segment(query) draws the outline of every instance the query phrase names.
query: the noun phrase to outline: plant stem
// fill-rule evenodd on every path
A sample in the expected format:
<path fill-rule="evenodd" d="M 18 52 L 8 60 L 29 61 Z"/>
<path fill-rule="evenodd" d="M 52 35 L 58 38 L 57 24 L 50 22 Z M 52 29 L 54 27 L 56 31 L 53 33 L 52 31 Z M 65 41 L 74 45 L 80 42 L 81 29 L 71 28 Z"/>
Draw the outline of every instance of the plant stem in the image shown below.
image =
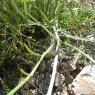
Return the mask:
<path fill-rule="evenodd" d="M 95 64 L 95 60 L 87 54 L 82 51 L 76 47 L 71 45 L 72 44 L 64 43 L 70 47 L 74 48 L 76 50 L 82 54 L 86 57 L 92 62 Z"/>
<path fill-rule="evenodd" d="M 13 89 L 6 95 L 14 95 L 25 83 L 29 81 L 29 79 L 33 76 L 37 69 L 40 64 L 45 56 L 46 56 L 51 49 L 52 49 L 53 45 L 51 45 L 42 55 L 39 61 L 38 61 L 36 65 L 29 75 L 22 81 Z"/>

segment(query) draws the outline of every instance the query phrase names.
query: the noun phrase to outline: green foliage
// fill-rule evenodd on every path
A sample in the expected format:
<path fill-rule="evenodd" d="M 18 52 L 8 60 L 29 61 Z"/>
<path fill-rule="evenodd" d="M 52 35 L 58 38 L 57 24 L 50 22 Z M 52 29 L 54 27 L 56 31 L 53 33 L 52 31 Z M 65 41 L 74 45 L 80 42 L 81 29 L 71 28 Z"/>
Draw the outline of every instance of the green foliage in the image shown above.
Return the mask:
<path fill-rule="evenodd" d="M 95 25 L 94 19 L 95 19 L 94 15 L 95 11 L 95 7 L 94 5 L 84 6 L 80 4 L 82 3 L 70 2 L 72 1 L 68 2 L 67 0 L 0 0 L 0 66 L 3 64 L 7 64 L 3 62 L 5 61 L 3 60 L 11 58 L 11 60 L 12 60 L 19 57 L 25 60 L 31 61 L 35 56 L 37 58 L 34 60 L 38 60 L 41 55 L 51 44 L 56 44 L 58 39 L 55 36 L 55 30 L 52 28 L 55 27 L 58 29 L 58 33 L 60 36 L 61 42 L 71 42 L 74 37 L 70 36 L 69 37 L 65 34 L 63 33 L 67 33 L 77 36 L 81 37 L 80 36 L 84 37 L 87 32 L 92 31 L 95 29 L 94 25 Z M 51 54 L 54 55 L 55 53 L 53 49 Z M 80 39 L 82 38 L 77 38 Z"/>

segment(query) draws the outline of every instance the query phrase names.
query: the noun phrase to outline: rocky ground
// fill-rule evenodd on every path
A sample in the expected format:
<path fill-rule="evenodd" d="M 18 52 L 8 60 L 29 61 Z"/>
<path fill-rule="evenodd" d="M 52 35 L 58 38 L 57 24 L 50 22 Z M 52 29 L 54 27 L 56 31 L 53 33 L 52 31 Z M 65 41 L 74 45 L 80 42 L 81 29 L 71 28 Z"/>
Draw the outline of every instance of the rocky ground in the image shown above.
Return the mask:
<path fill-rule="evenodd" d="M 61 54 L 60 53 L 55 82 L 52 95 L 95 95 L 95 65 L 91 65 L 93 63 L 89 61 L 88 59 L 81 56 L 81 54 L 80 53 L 77 53 L 73 49 L 69 48 L 69 49 L 63 52 L 61 51 Z M 40 66 L 34 77 L 29 82 L 28 88 L 30 84 L 30 88 L 28 90 L 25 90 L 23 89 L 22 91 L 23 93 L 22 95 L 26 95 L 24 94 L 27 91 L 28 95 L 46 95 L 49 85 L 52 71 L 53 58 L 50 59 L 45 59 L 45 61 Z M 95 51 L 93 50 L 95 46 L 94 45 L 92 47 L 88 47 L 95 43 L 86 43 L 86 48 L 83 48 L 89 50 L 89 53 L 94 59 L 95 56 L 93 52 Z M 94 39 L 94 36 L 92 36 L 93 38 Z M 24 93 L 23 90 L 25 91 Z"/>

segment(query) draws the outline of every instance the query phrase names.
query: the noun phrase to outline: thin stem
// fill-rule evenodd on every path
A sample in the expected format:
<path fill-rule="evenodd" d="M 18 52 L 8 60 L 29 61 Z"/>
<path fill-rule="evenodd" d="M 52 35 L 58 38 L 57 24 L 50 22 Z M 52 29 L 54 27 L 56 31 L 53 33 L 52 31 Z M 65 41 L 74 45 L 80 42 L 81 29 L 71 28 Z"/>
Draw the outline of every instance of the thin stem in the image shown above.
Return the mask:
<path fill-rule="evenodd" d="M 82 54 L 86 57 L 92 62 L 95 64 L 95 60 L 87 54 L 82 51 L 76 47 L 71 45 L 72 44 L 64 43 L 70 47 L 74 48 L 76 50 Z"/>
<path fill-rule="evenodd" d="M 53 70 L 51 79 L 49 87 L 47 94 L 47 95 L 51 95 L 52 93 L 52 91 L 55 79 L 57 68 L 58 59 L 58 55 L 56 55 L 53 63 Z"/>
<path fill-rule="evenodd" d="M 60 36 L 64 36 L 72 39 L 82 41 L 87 41 L 85 42 L 89 41 L 87 42 L 93 42 L 93 41 L 89 39 L 76 36 L 73 36 L 69 34 L 67 34 L 63 31 L 61 29 L 60 33 L 61 31 L 61 35 Z M 64 35 L 62 35 L 62 34 L 63 34 Z"/>
<path fill-rule="evenodd" d="M 58 61 L 58 54 L 56 54 L 55 58 L 54 59 L 53 65 L 53 69 L 51 78 L 50 83 L 48 90 L 47 95 L 51 95 L 52 93 L 53 88 L 56 74 Z M 58 23 L 55 24 L 57 25 L 53 27 L 56 37 L 57 41 L 56 49 L 56 53 L 59 53 L 58 52 L 60 44 L 60 39 L 58 33 L 58 24 L 57 26 Z"/>

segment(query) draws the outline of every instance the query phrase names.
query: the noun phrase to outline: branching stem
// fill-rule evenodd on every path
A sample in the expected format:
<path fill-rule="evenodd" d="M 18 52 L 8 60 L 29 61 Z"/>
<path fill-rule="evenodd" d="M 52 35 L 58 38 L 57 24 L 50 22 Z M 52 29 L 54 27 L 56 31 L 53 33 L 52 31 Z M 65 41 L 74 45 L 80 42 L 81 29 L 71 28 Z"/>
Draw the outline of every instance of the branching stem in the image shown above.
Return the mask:
<path fill-rule="evenodd" d="M 40 59 L 37 63 L 36 65 L 29 75 L 22 81 L 12 90 L 6 95 L 14 95 L 23 85 L 29 81 L 29 80 L 34 74 L 40 64 L 45 56 L 48 54 L 51 49 L 52 49 L 53 45 L 52 45 L 46 50 L 47 51 L 43 53 Z"/>

